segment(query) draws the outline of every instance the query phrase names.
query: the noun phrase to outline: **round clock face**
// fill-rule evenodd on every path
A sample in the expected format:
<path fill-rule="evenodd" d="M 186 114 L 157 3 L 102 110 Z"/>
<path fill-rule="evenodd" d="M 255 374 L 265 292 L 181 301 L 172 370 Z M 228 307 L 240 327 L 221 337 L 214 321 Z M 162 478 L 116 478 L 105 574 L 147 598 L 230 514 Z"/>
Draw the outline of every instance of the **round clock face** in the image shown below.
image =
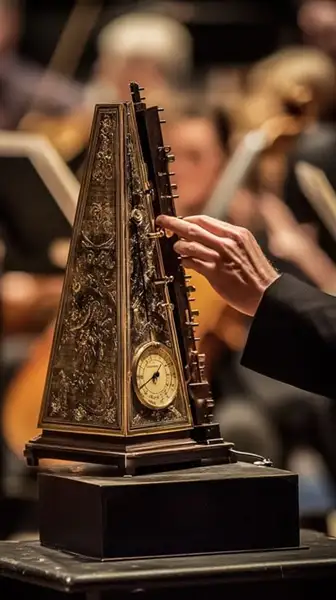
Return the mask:
<path fill-rule="evenodd" d="M 173 402 L 176 397 L 179 385 L 177 368 L 173 356 L 167 347 L 157 342 L 151 342 L 139 348 L 134 359 L 132 373 L 133 383 L 136 394 L 141 403 L 147 407 L 154 410 L 166 409 Z"/>

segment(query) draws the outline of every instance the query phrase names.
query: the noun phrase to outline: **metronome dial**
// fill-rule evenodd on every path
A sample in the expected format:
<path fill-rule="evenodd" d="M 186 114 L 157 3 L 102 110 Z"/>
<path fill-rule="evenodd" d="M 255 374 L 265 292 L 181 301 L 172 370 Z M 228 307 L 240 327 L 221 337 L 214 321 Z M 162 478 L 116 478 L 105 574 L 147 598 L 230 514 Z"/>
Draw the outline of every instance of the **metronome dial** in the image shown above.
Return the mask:
<path fill-rule="evenodd" d="M 172 404 L 176 397 L 178 390 L 179 383 L 177 366 L 173 357 L 169 349 L 164 345 L 158 342 L 149 342 L 138 349 L 134 357 L 132 369 L 132 379 L 135 392 L 140 402 L 145 406 L 153 410 L 160 410 L 165 409 Z"/>

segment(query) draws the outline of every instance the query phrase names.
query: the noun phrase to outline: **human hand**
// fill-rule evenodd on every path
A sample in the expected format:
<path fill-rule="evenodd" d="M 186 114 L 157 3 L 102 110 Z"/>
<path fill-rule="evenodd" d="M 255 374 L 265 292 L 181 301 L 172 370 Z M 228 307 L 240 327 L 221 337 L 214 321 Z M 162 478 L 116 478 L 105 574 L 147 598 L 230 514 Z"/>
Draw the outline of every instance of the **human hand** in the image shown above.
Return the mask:
<path fill-rule="evenodd" d="M 253 235 L 246 229 L 225 223 L 207 216 L 194 216 L 183 219 L 162 215 L 156 220 L 159 226 L 175 233 L 181 239 L 174 244 L 174 250 L 182 256 L 182 264 L 187 268 L 193 269 L 206 277 L 215 290 L 235 309 L 250 316 L 254 315 L 265 291 L 279 276 L 267 259 L 260 248 Z"/>

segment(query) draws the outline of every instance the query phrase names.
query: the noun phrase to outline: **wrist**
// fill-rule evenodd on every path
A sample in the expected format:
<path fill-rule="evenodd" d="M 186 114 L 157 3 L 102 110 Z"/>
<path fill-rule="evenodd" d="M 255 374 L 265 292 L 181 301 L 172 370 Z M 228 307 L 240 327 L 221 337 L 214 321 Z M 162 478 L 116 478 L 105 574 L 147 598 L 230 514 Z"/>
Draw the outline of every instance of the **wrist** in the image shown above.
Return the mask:
<path fill-rule="evenodd" d="M 259 288 L 259 292 L 252 308 L 252 310 L 249 314 L 249 316 L 254 317 L 256 314 L 264 298 L 275 282 L 280 278 L 282 274 L 277 272 L 274 269 L 272 275 L 267 276 L 260 284 Z"/>

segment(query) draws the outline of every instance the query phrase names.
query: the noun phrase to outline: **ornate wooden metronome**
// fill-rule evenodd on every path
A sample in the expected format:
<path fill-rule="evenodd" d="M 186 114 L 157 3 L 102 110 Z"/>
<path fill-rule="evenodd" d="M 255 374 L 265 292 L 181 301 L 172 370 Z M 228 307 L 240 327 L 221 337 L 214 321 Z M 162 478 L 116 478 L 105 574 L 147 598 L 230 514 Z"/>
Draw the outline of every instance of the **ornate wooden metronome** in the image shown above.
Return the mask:
<path fill-rule="evenodd" d="M 222 440 L 218 424 L 213 423 L 213 402 L 204 373 L 204 357 L 197 352 L 194 334 L 196 311 L 191 308 L 193 290 L 173 248 L 175 237 L 155 227 L 155 219 L 160 213 L 174 214 L 174 196 L 168 166 L 174 157 L 163 141 L 158 107 L 146 109 L 137 84 L 131 83 L 132 102 L 97 106 L 94 115 L 85 173 L 80 192 L 62 296 L 58 315 L 39 422 L 42 434 L 26 444 L 25 455 L 29 465 L 37 465 L 40 458 L 57 458 L 66 460 L 114 465 L 120 474 L 136 472 L 139 468 L 183 464 L 199 464 L 203 459 L 215 462 L 235 462 L 231 444 Z"/>

